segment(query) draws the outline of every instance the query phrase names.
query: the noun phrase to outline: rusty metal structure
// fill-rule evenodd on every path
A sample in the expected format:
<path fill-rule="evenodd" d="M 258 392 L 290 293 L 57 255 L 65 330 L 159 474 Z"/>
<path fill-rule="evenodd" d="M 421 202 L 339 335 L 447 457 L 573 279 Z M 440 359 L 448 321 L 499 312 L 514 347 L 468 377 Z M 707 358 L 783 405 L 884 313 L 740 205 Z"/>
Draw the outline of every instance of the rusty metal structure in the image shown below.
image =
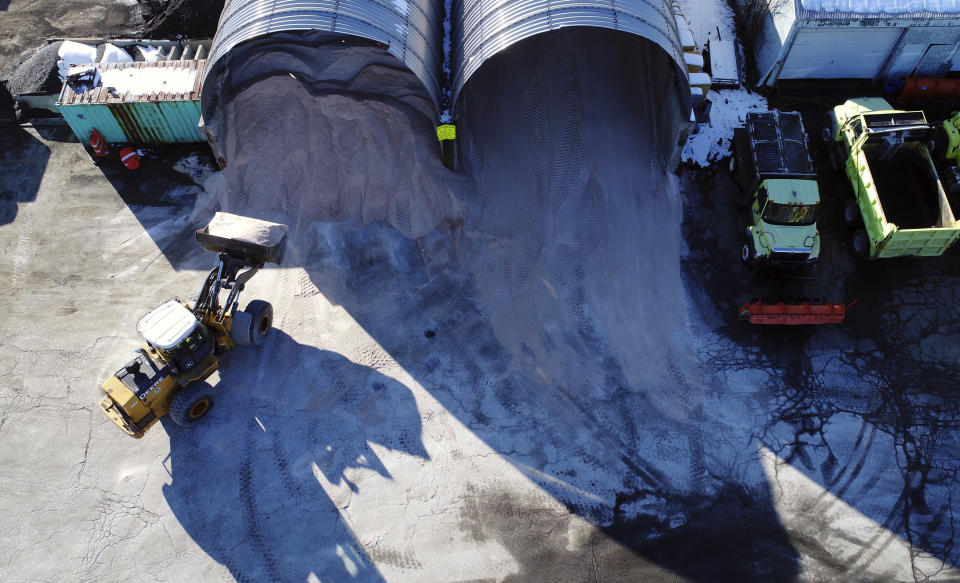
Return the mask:
<path fill-rule="evenodd" d="M 143 77 L 139 89 L 122 91 L 106 83 L 83 92 L 68 84 L 63 85 L 56 107 L 81 141 L 86 142 L 94 128 L 110 143 L 120 142 L 141 145 L 180 143 L 199 143 L 206 140 L 199 126 L 200 116 L 200 93 L 202 77 L 206 61 L 202 59 L 94 65 L 102 74 L 117 73 L 129 78 Z M 164 76 L 173 74 L 179 79 L 178 91 L 165 90 Z"/>

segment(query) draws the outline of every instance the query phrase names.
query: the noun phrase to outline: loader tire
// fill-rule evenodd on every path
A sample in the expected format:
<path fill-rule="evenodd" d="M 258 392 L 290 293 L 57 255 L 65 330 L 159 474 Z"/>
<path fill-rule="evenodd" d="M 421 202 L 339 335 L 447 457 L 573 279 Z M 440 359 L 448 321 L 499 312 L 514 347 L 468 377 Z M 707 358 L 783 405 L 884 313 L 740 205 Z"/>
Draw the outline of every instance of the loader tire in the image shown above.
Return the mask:
<path fill-rule="evenodd" d="M 851 227 L 859 227 L 863 225 L 863 219 L 857 202 L 853 199 L 847 199 L 844 204 L 842 214 L 844 223 Z"/>
<path fill-rule="evenodd" d="M 212 386 L 204 381 L 195 381 L 190 383 L 174 396 L 170 404 L 169 413 L 172 420 L 179 426 L 189 426 L 200 420 L 212 407 L 214 403 L 213 396 L 214 391 Z"/>
<path fill-rule="evenodd" d="M 247 311 L 236 311 L 233 316 L 232 322 L 231 337 L 234 343 L 238 345 L 248 345 L 252 344 L 250 334 L 253 319 Z"/>
<path fill-rule="evenodd" d="M 251 316 L 251 321 L 249 327 L 250 343 L 253 345 L 261 345 L 265 341 L 266 337 L 272 326 L 273 316 L 273 312 L 272 305 L 268 302 L 261 300 L 252 300 L 243 311 Z"/>

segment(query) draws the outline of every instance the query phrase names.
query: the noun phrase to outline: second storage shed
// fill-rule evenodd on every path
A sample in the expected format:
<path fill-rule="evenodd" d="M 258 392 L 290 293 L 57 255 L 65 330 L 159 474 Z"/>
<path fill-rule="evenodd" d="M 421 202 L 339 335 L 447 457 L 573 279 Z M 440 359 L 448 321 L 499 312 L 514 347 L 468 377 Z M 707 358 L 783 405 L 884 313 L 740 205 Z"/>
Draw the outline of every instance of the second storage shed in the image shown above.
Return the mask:
<path fill-rule="evenodd" d="M 771 86 L 782 80 L 809 79 L 865 79 L 878 81 L 887 78 L 901 79 L 910 76 L 943 77 L 960 68 L 960 0 L 775 0 L 766 2 L 768 13 L 764 27 L 754 44 L 761 85 Z M 742 0 L 754 4 L 761 0 Z"/>

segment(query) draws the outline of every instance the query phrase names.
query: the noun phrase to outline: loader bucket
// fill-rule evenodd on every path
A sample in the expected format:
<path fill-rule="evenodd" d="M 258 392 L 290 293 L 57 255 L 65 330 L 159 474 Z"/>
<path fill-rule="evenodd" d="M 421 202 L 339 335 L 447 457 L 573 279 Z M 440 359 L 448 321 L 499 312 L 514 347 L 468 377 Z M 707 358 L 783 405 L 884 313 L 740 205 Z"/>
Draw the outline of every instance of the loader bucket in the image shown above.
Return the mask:
<path fill-rule="evenodd" d="M 843 322 L 847 309 L 854 304 L 847 305 L 835 303 L 815 304 L 806 303 L 788 304 L 781 302 L 764 304 L 758 301 L 753 303 L 745 303 L 740 307 L 738 315 L 740 320 L 747 320 L 752 324 L 775 325 L 804 325 L 839 324 Z"/>
<path fill-rule="evenodd" d="M 286 225 L 221 212 L 217 212 L 209 224 L 196 232 L 196 238 L 204 249 L 218 253 L 225 253 L 236 259 L 244 261 L 252 265 L 261 265 L 265 263 L 281 264 L 288 229 Z"/>

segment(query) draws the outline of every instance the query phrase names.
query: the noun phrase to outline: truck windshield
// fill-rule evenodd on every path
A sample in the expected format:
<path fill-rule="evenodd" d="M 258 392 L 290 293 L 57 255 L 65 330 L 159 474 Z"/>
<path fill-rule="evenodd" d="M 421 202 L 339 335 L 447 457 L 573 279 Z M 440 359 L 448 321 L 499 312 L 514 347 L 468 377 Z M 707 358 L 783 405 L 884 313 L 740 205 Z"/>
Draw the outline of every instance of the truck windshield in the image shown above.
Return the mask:
<path fill-rule="evenodd" d="M 770 201 L 766 205 L 762 217 L 765 222 L 776 225 L 813 225 L 816 221 L 817 205 L 791 205 L 781 204 Z"/>

